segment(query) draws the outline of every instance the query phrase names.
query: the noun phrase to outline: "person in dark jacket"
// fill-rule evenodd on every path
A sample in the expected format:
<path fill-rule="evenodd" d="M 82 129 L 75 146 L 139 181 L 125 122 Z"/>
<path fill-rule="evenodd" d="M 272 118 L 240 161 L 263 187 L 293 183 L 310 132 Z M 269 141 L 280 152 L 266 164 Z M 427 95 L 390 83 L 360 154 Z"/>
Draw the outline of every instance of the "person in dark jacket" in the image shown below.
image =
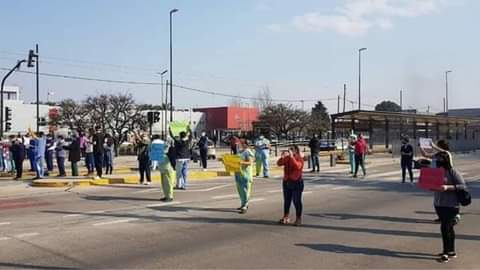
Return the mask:
<path fill-rule="evenodd" d="M 207 168 L 208 152 L 208 142 L 209 140 L 205 132 L 202 132 L 202 135 L 199 140 L 197 144 L 199 148 L 199 150 L 201 161 L 201 165 L 204 170 L 208 169 Z"/>
<path fill-rule="evenodd" d="M 320 142 L 317 134 L 314 134 L 314 135 L 311 140 L 310 139 L 309 145 L 311 156 L 312 169 L 311 172 L 319 172 L 320 168 L 319 156 L 320 150 Z"/>
<path fill-rule="evenodd" d="M 22 142 L 21 138 L 17 138 L 15 139 L 14 139 L 10 148 L 10 151 L 15 164 L 16 172 L 16 176 L 13 180 L 17 180 L 22 178 L 23 170 L 23 162 L 25 158 L 25 147 L 23 143 Z"/>
<path fill-rule="evenodd" d="M 46 162 L 47 170 L 44 174 L 48 176 L 53 170 L 54 165 L 53 164 L 54 144 L 54 140 L 52 135 L 50 134 L 48 134 L 46 138 L 45 161 Z"/>
<path fill-rule="evenodd" d="M 101 127 L 97 126 L 95 129 L 95 133 L 93 136 L 93 146 L 94 156 L 95 166 L 97 174 L 96 179 L 98 179 L 102 177 L 103 166 L 104 156 L 104 148 L 105 136 L 103 132 L 102 134 Z"/>
<path fill-rule="evenodd" d="M 140 184 L 151 185 L 151 170 L 150 147 L 150 140 L 145 132 L 141 135 L 136 134 L 135 132 L 135 143 L 137 151 L 137 158 L 139 166 L 140 180 Z M 146 182 L 144 181 L 146 176 Z"/>
<path fill-rule="evenodd" d="M 176 189 L 180 189 L 184 190 L 186 189 L 188 170 L 188 164 L 190 160 L 191 155 L 190 150 L 193 137 L 189 126 L 188 128 L 188 132 L 184 131 L 180 132 L 179 137 L 175 137 L 169 128 L 170 135 L 174 141 L 175 154 L 176 160 L 176 177 L 177 181 L 176 185 Z"/>
<path fill-rule="evenodd" d="M 75 133 L 72 137 L 72 141 L 70 145 L 65 147 L 69 152 L 68 153 L 68 160 L 71 162 L 72 176 L 79 176 L 78 168 L 78 164 L 77 163 L 81 160 L 81 156 L 80 139 Z"/>
<path fill-rule="evenodd" d="M 402 140 L 401 153 L 401 161 L 402 179 L 402 183 L 405 183 L 406 175 L 406 174 L 407 169 L 409 174 L 410 180 L 410 182 L 413 183 L 413 173 L 412 169 L 413 165 L 413 161 L 414 151 L 412 146 L 409 142 L 409 138 L 405 136 Z"/>

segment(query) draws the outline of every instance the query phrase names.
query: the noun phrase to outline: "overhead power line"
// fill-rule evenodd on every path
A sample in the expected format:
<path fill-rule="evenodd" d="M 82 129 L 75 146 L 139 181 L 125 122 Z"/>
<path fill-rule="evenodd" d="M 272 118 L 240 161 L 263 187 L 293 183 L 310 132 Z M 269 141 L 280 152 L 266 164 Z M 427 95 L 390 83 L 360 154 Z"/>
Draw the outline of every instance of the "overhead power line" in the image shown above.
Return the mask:
<path fill-rule="evenodd" d="M 82 76 L 61 74 L 51 73 L 39 73 L 40 76 L 50 77 L 57 78 L 78 80 L 91 81 L 107 83 L 125 84 L 132 85 L 140 85 L 159 86 L 162 84 L 158 82 L 129 81 L 123 80 L 102 79 L 100 78 L 94 78 Z M 173 84 L 174 87 L 190 91 L 206 94 L 231 98 L 236 98 L 246 100 L 256 100 L 259 98 L 241 96 L 237 95 L 228 94 L 220 92 L 189 87 L 181 85 Z M 292 102 L 300 103 L 307 102 L 326 101 L 330 101 L 337 100 L 337 98 L 327 98 L 323 99 L 271 99 L 272 102 Z M 30 74 L 35 74 L 34 72 L 21 70 L 16 72 Z M 0 67 L 0 70 L 9 70 L 8 68 Z"/>

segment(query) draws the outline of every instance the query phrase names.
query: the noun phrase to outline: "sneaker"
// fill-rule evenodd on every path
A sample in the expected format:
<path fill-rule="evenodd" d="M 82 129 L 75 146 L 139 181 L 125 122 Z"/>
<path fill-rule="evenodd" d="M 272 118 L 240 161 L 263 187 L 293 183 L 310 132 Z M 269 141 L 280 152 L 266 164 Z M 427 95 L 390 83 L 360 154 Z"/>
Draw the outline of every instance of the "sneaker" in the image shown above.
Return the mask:
<path fill-rule="evenodd" d="M 149 182 L 143 182 L 145 183 L 141 183 L 144 185 L 149 185 Z"/>
<path fill-rule="evenodd" d="M 460 214 L 457 214 L 454 219 L 454 224 L 456 225 L 460 222 L 461 218 Z"/>
<path fill-rule="evenodd" d="M 353 178 L 357 178 L 357 175 L 353 175 Z"/>
<path fill-rule="evenodd" d="M 247 213 L 248 207 L 244 206 L 245 207 L 240 208 L 239 212 L 240 214 L 244 214 Z"/>
<path fill-rule="evenodd" d="M 449 262 L 449 256 L 446 254 L 442 254 L 438 260 L 440 262 L 444 263 Z"/>
<path fill-rule="evenodd" d="M 302 221 L 301 218 L 297 218 L 295 222 L 294 221 L 294 226 L 301 226 L 302 225 Z"/>
<path fill-rule="evenodd" d="M 174 200 L 172 198 L 168 198 L 163 202 L 171 202 Z"/>
<path fill-rule="evenodd" d="M 95 176 L 94 178 L 95 180 L 99 180 L 101 178 L 99 176 Z"/>
<path fill-rule="evenodd" d="M 290 222 L 289 218 L 287 217 L 285 217 L 279 220 L 279 224 L 284 225 L 288 225 Z"/>
<path fill-rule="evenodd" d="M 147 184 L 145 185 L 151 185 L 152 184 L 151 181 L 149 181 L 145 183 Z"/>

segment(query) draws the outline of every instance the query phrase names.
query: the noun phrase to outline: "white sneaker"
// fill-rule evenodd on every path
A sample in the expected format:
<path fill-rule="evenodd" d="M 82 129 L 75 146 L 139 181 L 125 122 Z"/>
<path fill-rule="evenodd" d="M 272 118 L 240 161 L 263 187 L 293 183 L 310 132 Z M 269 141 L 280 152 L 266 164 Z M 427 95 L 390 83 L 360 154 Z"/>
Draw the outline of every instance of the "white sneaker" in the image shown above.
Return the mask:
<path fill-rule="evenodd" d="M 145 182 L 144 185 L 150 185 L 152 183 L 148 182 Z"/>
<path fill-rule="evenodd" d="M 97 176 L 93 178 L 96 180 L 99 180 L 100 178 L 101 177 Z"/>

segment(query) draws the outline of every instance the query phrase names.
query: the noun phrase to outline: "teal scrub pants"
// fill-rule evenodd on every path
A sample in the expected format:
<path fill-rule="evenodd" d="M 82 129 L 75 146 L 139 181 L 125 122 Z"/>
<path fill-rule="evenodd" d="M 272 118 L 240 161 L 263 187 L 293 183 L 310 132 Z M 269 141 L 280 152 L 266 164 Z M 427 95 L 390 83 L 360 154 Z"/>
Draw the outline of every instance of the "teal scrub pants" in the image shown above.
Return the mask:
<path fill-rule="evenodd" d="M 241 207 L 247 207 L 248 205 L 249 199 L 250 197 L 253 180 L 251 177 L 246 177 L 242 175 L 243 174 L 237 172 L 236 174 L 235 172 L 235 178 L 237 190 L 240 198 L 241 203 Z"/>

